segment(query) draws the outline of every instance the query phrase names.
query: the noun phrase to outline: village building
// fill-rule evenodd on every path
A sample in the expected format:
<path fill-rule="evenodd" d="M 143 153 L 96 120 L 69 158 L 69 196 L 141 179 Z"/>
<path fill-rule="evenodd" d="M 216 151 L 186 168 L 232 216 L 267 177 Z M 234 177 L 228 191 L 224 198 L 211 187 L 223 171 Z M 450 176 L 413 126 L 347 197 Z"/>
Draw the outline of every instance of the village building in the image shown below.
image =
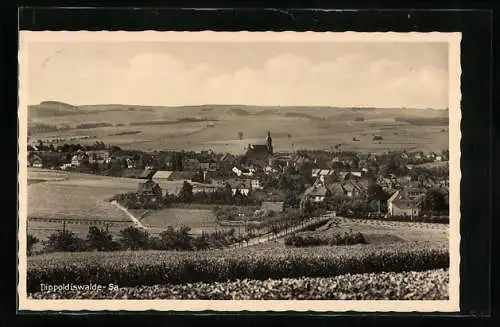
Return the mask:
<path fill-rule="evenodd" d="M 87 151 L 86 154 L 88 157 L 89 163 L 94 163 L 103 164 L 107 162 L 110 157 L 110 152 L 107 150 L 94 150 L 92 151 Z"/>
<path fill-rule="evenodd" d="M 328 191 L 326 187 L 322 185 L 318 186 L 314 185 L 310 187 L 304 192 L 303 199 L 305 201 L 310 201 L 316 203 L 320 203 L 324 201 L 327 193 Z"/>
<path fill-rule="evenodd" d="M 32 155 L 28 160 L 28 165 L 35 168 L 43 168 L 43 161 L 41 157 L 37 155 Z"/>
<path fill-rule="evenodd" d="M 420 211 L 419 202 L 417 198 L 413 198 L 409 197 L 402 193 L 398 190 L 389 198 L 387 202 L 388 206 L 388 214 L 392 216 L 403 216 L 416 217 L 420 215 Z"/>
<path fill-rule="evenodd" d="M 73 155 L 73 156 L 71 160 L 71 165 L 76 168 L 76 167 L 80 167 L 84 161 L 88 160 L 88 156 L 83 152 L 78 152 L 77 154 Z"/>
<path fill-rule="evenodd" d="M 146 180 L 146 181 L 139 184 L 138 190 L 138 194 L 145 196 L 162 196 L 162 190 L 158 183 L 153 182 L 155 181 L 150 180 Z"/>
<path fill-rule="evenodd" d="M 264 166 L 269 157 L 273 155 L 274 151 L 271 136 L 269 131 L 266 140 L 266 144 L 249 144 L 246 150 L 245 157 L 249 162 L 258 163 L 264 163 L 262 166 Z"/>
<path fill-rule="evenodd" d="M 230 185 L 232 193 L 234 196 L 239 190 L 239 193 L 245 196 L 248 196 L 252 189 L 251 182 L 251 180 L 243 179 L 230 179 L 226 182 Z"/>
<path fill-rule="evenodd" d="M 156 171 L 151 178 L 154 182 L 158 183 L 163 190 L 167 193 L 177 194 L 182 188 L 183 183 L 187 182 L 191 183 L 194 176 L 195 176 L 196 172 L 178 171 Z"/>
<path fill-rule="evenodd" d="M 220 190 L 224 187 L 221 185 L 209 184 L 203 183 L 191 182 L 193 195 L 194 194 L 201 193 L 208 193 L 206 194 L 217 192 L 215 191 Z"/>

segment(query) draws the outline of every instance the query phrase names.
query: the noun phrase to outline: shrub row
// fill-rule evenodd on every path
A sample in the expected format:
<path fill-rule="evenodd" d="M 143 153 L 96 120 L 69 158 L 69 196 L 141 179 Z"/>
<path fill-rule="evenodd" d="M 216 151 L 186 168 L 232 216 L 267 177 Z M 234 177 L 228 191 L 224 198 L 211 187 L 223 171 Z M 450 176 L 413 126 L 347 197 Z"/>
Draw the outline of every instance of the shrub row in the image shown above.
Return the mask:
<path fill-rule="evenodd" d="M 346 274 L 364 273 L 418 271 L 449 267 L 449 256 L 446 248 L 421 248 L 413 246 L 396 248 L 374 247 L 369 245 L 355 251 L 342 251 L 342 247 L 336 251 L 329 247 L 315 249 L 314 255 L 304 249 L 296 248 L 279 251 L 268 251 L 243 249 L 231 251 L 173 252 L 140 251 L 111 253 L 96 252 L 55 254 L 28 258 L 27 277 L 27 288 L 29 292 L 39 291 L 41 283 L 50 284 L 61 284 L 65 283 L 80 284 L 93 283 L 103 285 L 112 283 L 121 287 L 132 287 L 140 285 L 177 284 L 196 282 L 210 282 L 243 279 L 255 279 L 259 280 L 304 277 L 328 277 Z"/>
<path fill-rule="evenodd" d="M 330 239 L 318 236 L 306 235 L 291 235 L 285 239 L 285 245 L 289 246 L 302 247 L 314 246 L 329 245 L 337 246 L 341 245 L 345 245 L 366 244 L 366 240 L 362 233 L 346 233 L 334 233 Z"/>

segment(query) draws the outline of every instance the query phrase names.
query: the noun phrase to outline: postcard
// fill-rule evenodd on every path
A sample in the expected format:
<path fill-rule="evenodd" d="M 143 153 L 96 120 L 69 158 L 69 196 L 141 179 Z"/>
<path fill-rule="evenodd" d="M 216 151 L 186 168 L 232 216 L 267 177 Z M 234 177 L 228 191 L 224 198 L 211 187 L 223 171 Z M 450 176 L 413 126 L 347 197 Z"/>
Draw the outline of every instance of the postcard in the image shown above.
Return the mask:
<path fill-rule="evenodd" d="M 170 311 L 459 312 L 460 218 L 460 45 L 461 33 L 257 32 L 159 32 L 21 31 L 19 55 L 19 131 L 18 300 L 20 310 L 46 311 L 113 310 L 143 311 L 148 310 Z"/>

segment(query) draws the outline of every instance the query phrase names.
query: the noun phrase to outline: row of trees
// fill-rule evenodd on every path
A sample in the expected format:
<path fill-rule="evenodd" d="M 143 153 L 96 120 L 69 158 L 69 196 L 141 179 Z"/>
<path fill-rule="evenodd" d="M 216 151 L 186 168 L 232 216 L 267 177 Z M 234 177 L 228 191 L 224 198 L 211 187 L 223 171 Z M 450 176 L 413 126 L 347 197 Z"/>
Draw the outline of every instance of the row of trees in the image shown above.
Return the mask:
<path fill-rule="evenodd" d="M 43 243 L 44 247 L 42 252 L 72 252 L 95 251 L 143 250 L 170 250 L 185 251 L 202 250 L 212 248 L 218 248 L 246 240 L 251 236 L 250 234 L 242 235 L 236 235 L 235 230 L 232 229 L 210 233 L 203 233 L 200 235 L 194 236 L 190 234 L 190 227 L 184 226 L 176 229 L 170 226 L 166 230 L 155 236 L 150 235 L 147 231 L 131 226 L 120 231 L 117 239 L 107 230 L 94 226 L 90 226 L 86 238 L 81 238 L 71 231 L 64 229 L 51 234 L 48 239 Z M 34 246 L 41 241 L 30 234 L 27 239 L 27 247 L 28 255 L 33 255 Z"/>

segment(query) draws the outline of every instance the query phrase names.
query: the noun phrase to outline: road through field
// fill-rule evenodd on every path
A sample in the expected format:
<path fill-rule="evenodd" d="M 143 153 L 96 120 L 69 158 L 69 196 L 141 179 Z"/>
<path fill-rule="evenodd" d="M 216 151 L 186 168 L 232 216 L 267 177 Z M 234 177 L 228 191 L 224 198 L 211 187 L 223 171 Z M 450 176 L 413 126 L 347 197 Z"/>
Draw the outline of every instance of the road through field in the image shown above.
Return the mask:
<path fill-rule="evenodd" d="M 114 201 L 111 202 L 111 203 L 121 210 L 131 219 L 135 226 L 136 226 L 142 229 L 147 229 L 147 227 L 145 226 L 133 215 L 124 207 L 119 204 L 118 202 Z"/>

